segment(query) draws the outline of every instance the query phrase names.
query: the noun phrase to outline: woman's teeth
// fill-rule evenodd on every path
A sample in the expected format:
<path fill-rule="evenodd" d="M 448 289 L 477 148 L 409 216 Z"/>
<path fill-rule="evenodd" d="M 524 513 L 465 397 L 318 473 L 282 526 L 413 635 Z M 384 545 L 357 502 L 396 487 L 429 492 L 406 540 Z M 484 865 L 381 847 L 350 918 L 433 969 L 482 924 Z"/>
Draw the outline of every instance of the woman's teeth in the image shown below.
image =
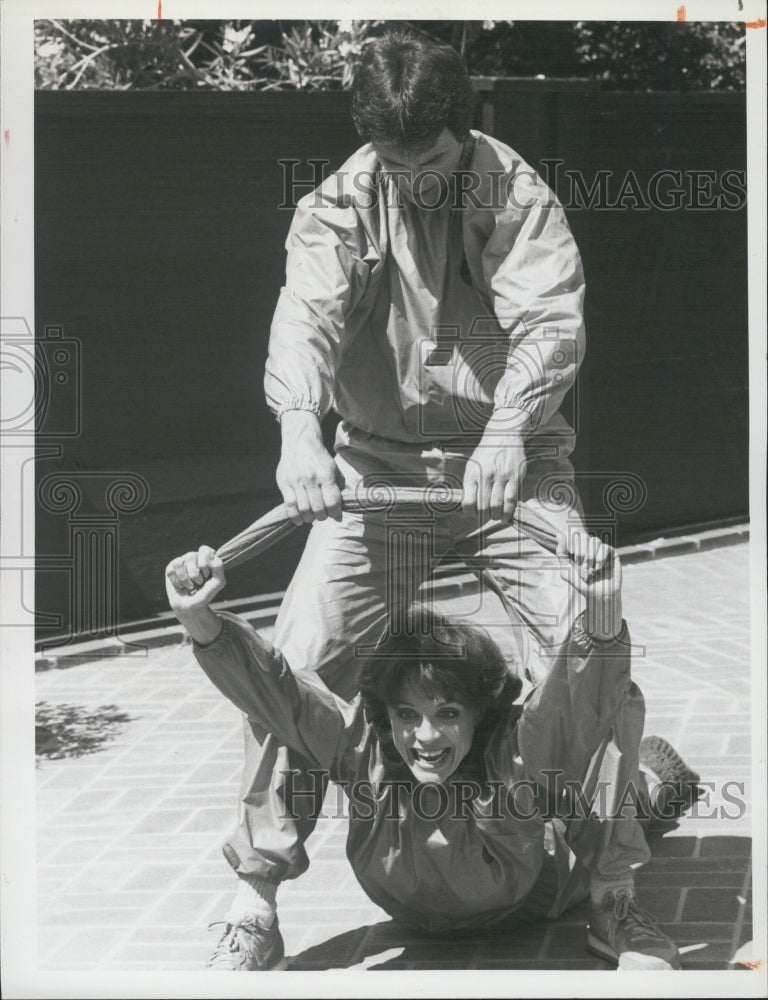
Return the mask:
<path fill-rule="evenodd" d="M 448 754 L 450 748 L 444 748 L 443 750 L 434 752 L 427 752 L 414 749 L 413 752 L 415 759 L 429 765 L 434 765 L 442 761 Z"/>

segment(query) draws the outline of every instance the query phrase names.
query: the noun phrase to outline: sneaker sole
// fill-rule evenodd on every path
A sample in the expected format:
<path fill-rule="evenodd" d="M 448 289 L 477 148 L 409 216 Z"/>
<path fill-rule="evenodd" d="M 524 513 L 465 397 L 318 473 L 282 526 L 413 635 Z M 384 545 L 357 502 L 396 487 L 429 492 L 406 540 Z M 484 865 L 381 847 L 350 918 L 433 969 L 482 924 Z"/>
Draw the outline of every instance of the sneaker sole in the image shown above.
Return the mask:
<path fill-rule="evenodd" d="M 618 956 L 615 952 L 609 945 L 598 938 L 593 933 L 588 933 L 587 940 L 587 949 L 602 958 L 616 965 L 618 964 Z"/>
<path fill-rule="evenodd" d="M 688 784 L 696 784 L 700 782 L 700 774 L 693 770 L 685 761 L 671 743 L 662 737 L 653 735 L 642 738 L 640 746 L 640 761 L 656 773 L 661 763 L 673 767 L 675 774 L 670 780 L 677 781 Z"/>
<path fill-rule="evenodd" d="M 247 970 L 249 971 L 272 972 L 283 971 L 287 969 L 289 965 L 289 960 L 286 956 L 278 961 L 275 965 L 267 969 L 257 970 Z"/>
<path fill-rule="evenodd" d="M 703 793 L 699 773 L 689 767 L 674 747 L 663 737 L 653 735 L 642 738 L 640 746 L 640 759 L 641 765 L 649 768 L 661 780 L 672 783 L 677 786 L 678 791 L 668 786 L 660 791 L 653 805 L 650 820 L 650 827 L 662 827 L 675 823 L 690 810 Z"/>
<path fill-rule="evenodd" d="M 626 952 L 620 956 L 606 943 L 592 933 L 588 933 L 587 940 L 587 948 L 593 953 L 617 966 L 619 971 L 659 971 L 674 970 L 674 966 L 659 957 L 651 956 L 636 952 Z"/>
<path fill-rule="evenodd" d="M 206 965 L 205 971 L 229 971 L 262 972 L 283 971 L 287 969 L 289 965 L 289 959 L 285 957 L 276 962 L 275 965 L 267 969 L 237 970 L 231 969 L 217 968 L 213 966 Z"/>

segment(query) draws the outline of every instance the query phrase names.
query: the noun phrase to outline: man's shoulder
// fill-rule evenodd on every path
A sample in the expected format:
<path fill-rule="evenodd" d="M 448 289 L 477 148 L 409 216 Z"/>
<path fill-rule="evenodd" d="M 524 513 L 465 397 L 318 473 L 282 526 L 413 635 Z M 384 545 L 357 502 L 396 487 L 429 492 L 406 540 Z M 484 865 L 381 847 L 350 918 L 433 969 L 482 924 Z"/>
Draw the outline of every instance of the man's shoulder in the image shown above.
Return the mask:
<path fill-rule="evenodd" d="M 474 140 L 474 150 L 471 165 L 488 169 L 501 169 L 508 173 L 513 173 L 520 169 L 530 169 L 529 165 L 519 153 L 507 144 L 485 133 L 475 130 L 471 130 L 471 135 Z"/>
<path fill-rule="evenodd" d="M 340 166 L 329 174 L 315 189 L 300 200 L 297 207 L 305 211 L 309 211 L 326 208 L 340 208 L 365 211 L 370 209 L 374 200 L 372 196 L 376 186 L 379 167 L 379 160 L 371 144 L 368 143 L 358 149 Z"/>
<path fill-rule="evenodd" d="M 477 176 L 476 189 L 478 193 L 474 200 L 474 204 L 504 212 L 510 209 L 518 210 L 529 208 L 536 204 L 548 207 L 560 205 L 554 192 L 549 188 L 535 168 L 514 149 L 496 138 L 476 130 L 471 130 L 474 141 L 474 148 L 469 170 Z M 467 198 L 467 207 L 472 207 L 472 198 Z"/>

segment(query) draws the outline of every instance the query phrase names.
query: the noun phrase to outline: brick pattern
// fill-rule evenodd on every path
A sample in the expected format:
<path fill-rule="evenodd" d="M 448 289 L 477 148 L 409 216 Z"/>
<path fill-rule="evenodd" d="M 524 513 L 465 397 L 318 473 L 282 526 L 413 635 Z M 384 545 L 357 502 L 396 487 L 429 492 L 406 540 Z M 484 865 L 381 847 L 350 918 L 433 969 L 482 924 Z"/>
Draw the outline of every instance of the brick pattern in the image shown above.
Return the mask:
<path fill-rule="evenodd" d="M 186 644 L 153 648 L 145 659 L 110 658 L 37 674 L 37 698 L 52 704 L 115 705 L 132 719 L 98 754 L 41 762 L 38 771 L 37 851 L 39 960 L 40 970 L 201 970 L 221 930 L 207 925 L 224 917 L 236 882 L 218 848 L 235 819 L 242 736 L 239 714 L 220 697 L 198 669 Z M 740 544 L 625 566 L 626 613 L 636 650 L 634 672 L 647 701 L 647 730 L 668 737 L 712 786 L 693 814 L 650 839 L 654 857 L 638 877 L 638 895 L 681 947 L 685 969 L 728 969 L 736 950 L 750 940 L 750 706 L 748 546 Z M 345 821 L 337 817 L 336 791 L 331 788 L 323 817 L 308 845 L 312 863 L 306 875 L 280 888 L 280 924 L 293 969 L 608 969 L 608 964 L 586 952 L 586 907 L 576 908 L 558 921 L 443 942 L 405 932 L 365 897 L 344 857 Z M 499 606 L 483 596 L 478 614 L 504 646 L 511 641 Z M 463 595 L 444 602 L 449 613 L 477 610 L 479 598 Z"/>

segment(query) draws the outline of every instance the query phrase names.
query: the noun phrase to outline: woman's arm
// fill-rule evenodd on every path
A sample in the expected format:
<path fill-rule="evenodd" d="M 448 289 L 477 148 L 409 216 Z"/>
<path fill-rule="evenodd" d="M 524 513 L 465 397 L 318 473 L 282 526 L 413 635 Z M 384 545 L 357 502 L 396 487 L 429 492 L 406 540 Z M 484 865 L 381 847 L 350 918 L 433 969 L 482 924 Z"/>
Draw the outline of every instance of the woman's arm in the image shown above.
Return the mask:
<path fill-rule="evenodd" d="M 598 641 L 608 642 L 622 633 L 622 571 L 619 557 L 614 549 L 596 537 L 579 532 L 567 539 L 562 535 L 558 535 L 557 554 L 560 559 L 561 577 L 585 597 L 584 627 L 587 634 Z"/>
<path fill-rule="evenodd" d="M 204 546 L 172 561 L 166 569 L 166 586 L 171 607 L 194 641 L 193 652 L 200 666 L 219 691 L 256 723 L 321 768 L 330 769 L 345 750 L 347 726 L 355 723 L 356 716 L 352 709 L 340 702 L 318 681 L 313 682 L 294 675 L 280 653 L 245 621 L 227 613 L 219 615 L 208 604 L 226 583 L 222 562 L 211 548 Z"/>
<path fill-rule="evenodd" d="M 630 637 L 622 618 L 620 560 L 614 549 L 593 537 L 575 534 L 567 540 L 560 535 L 557 551 L 561 561 L 561 575 L 586 598 L 586 611 L 575 622 L 570 635 L 559 651 L 546 676 L 525 702 L 516 733 L 518 746 L 527 777 L 549 791 L 562 792 L 566 782 L 583 780 L 589 762 L 609 730 L 631 686 Z"/>
<path fill-rule="evenodd" d="M 203 646 L 207 646 L 217 638 L 222 628 L 222 620 L 210 607 L 210 603 L 216 595 L 226 585 L 223 564 L 213 549 L 203 545 L 197 552 L 189 552 L 173 560 L 166 569 L 166 589 L 170 607 L 193 640 Z"/>

